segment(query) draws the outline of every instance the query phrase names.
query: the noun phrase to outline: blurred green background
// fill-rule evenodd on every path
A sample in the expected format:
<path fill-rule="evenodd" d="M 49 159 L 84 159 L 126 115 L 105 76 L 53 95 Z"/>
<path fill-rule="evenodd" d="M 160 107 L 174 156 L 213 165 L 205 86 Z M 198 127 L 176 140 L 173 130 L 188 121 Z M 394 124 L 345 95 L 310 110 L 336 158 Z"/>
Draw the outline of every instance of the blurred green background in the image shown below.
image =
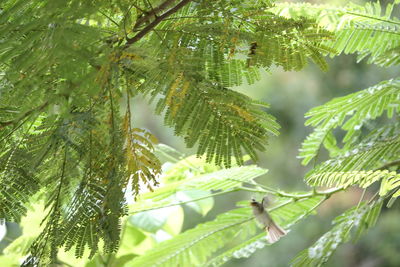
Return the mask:
<path fill-rule="evenodd" d="M 342 96 L 374 85 L 381 81 L 395 77 L 399 73 L 399 69 L 393 68 L 386 69 L 367 64 L 363 61 L 358 63 L 355 55 L 345 55 L 328 60 L 330 70 L 324 74 L 314 65 L 309 66 L 301 72 L 285 72 L 280 69 L 273 69 L 269 72 L 264 72 L 260 81 L 250 86 L 244 85 L 234 89 L 251 97 L 269 103 L 271 107 L 268 111 L 276 117 L 281 126 L 280 135 L 270 139 L 270 144 L 267 151 L 259 155 L 260 159 L 259 165 L 270 170 L 268 174 L 257 180 L 264 185 L 289 191 L 300 190 L 308 190 L 303 181 L 304 175 L 311 166 L 304 167 L 296 157 L 301 143 L 312 129 L 304 126 L 305 119 L 304 114 L 311 108 L 322 104 L 334 97 Z M 258 267 L 271 266 L 288 266 L 290 261 L 297 253 L 313 244 L 320 236 L 331 228 L 331 220 L 346 209 L 358 202 L 362 190 L 354 189 L 335 195 L 318 209 L 318 214 L 311 216 L 295 225 L 287 236 L 275 244 L 257 251 L 254 255 L 247 259 L 230 261 L 225 266 L 233 267 L 246 266 Z M 400 258 L 397 254 L 400 250 L 400 216 L 399 205 L 397 202 L 391 210 L 384 209 L 379 219 L 376 227 L 371 230 L 356 243 L 349 243 L 342 246 L 337 250 L 326 266 L 361 266 L 365 267 L 400 266 Z M 160 143 L 164 143 L 188 155 L 195 154 L 197 148 L 187 149 L 184 144 L 182 139 L 174 136 L 173 130 L 164 126 L 162 118 L 153 114 L 154 108 L 143 99 L 138 98 L 133 102 L 135 127 L 147 128 L 157 137 Z M 236 202 L 250 199 L 253 195 L 246 193 L 232 193 L 215 198 L 214 208 L 204 217 L 185 206 L 182 231 L 193 227 L 198 223 L 213 219 L 217 215 L 234 207 Z M 22 232 L 14 223 L 7 223 L 7 235 L 0 244 L 0 251 Z M 345 4 L 349 1 L 307 1 L 317 3 Z M 323 160 L 326 156 L 322 150 L 319 160 Z M 0 266 L 6 266 L 4 261 Z M 70 266 L 76 266 L 74 262 Z"/>

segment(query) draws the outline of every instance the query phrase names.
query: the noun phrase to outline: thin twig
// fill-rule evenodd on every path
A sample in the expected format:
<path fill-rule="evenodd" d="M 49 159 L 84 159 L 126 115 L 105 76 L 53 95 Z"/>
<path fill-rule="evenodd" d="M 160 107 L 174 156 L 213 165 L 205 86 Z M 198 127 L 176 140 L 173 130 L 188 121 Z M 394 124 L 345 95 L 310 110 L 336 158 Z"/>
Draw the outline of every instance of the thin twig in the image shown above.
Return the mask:
<path fill-rule="evenodd" d="M 339 188 L 334 188 L 323 191 L 316 191 L 316 190 L 309 193 L 296 195 L 297 194 L 290 194 L 283 192 L 278 192 L 274 194 L 281 197 L 286 197 L 295 199 L 296 200 L 307 198 L 315 196 L 325 196 L 328 198 L 333 194 L 344 190 L 345 189 L 341 187 Z"/>
<path fill-rule="evenodd" d="M 132 6 L 136 8 L 138 10 L 143 13 L 145 13 L 147 12 L 140 7 L 134 3 L 132 3 L 130 8 L 130 10 Z"/>
<path fill-rule="evenodd" d="M 379 195 L 379 191 L 378 191 L 369 199 L 368 204 L 371 204 L 375 198 Z"/>
<path fill-rule="evenodd" d="M 374 169 L 374 171 L 383 170 L 388 168 L 394 166 L 400 165 L 400 160 L 394 160 L 396 161 L 389 162 L 380 167 L 376 169 Z"/>
<path fill-rule="evenodd" d="M 99 13 L 103 15 L 104 16 L 118 27 L 119 27 L 119 25 L 116 21 L 106 14 L 100 10 L 99 9 Z"/>
<path fill-rule="evenodd" d="M 236 192 L 242 190 L 242 188 L 235 188 L 233 189 L 224 191 L 216 193 L 210 194 L 206 196 L 201 197 L 185 201 L 180 201 L 157 207 L 152 207 L 150 208 L 133 211 L 129 214 L 133 214 L 147 211 L 159 209 L 168 207 L 180 205 L 189 203 L 194 202 L 208 198 L 222 195 L 233 192 Z"/>
<path fill-rule="evenodd" d="M 361 205 L 362 201 L 364 198 L 365 194 L 367 190 L 367 188 L 364 188 L 364 189 L 357 205 L 357 209 L 356 207 L 357 211 Z"/>
<path fill-rule="evenodd" d="M 270 193 L 265 191 L 251 188 L 241 187 L 237 187 L 232 189 L 216 193 L 210 194 L 206 196 L 201 197 L 185 201 L 180 201 L 156 207 L 152 207 L 144 209 L 133 211 L 129 214 L 133 214 L 153 210 L 189 203 L 194 202 L 208 198 L 223 195 L 229 193 L 240 191 L 244 191 L 262 193 Z M 322 191 L 315 193 L 311 192 L 306 194 L 298 195 L 293 194 L 289 194 L 281 192 L 276 193 L 277 196 L 291 198 L 291 200 L 273 208 L 270 210 L 274 210 L 288 204 L 302 199 L 309 198 L 316 196 L 324 196 L 328 198 L 333 194 L 338 192 L 344 190 L 343 188 L 336 188 L 328 190 Z"/>
<path fill-rule="evenodd" d="M 183 16 L 179 17 L 176 17 L 166 18 L 163 20 L 172 20 L 187 19 L 212 19 L 212 17 L 210 17 L 204 16 L 206 17 L 198 16 Z"/>
<path fill-rule="evenodd" d="M 6 121 L 0 122 L 0 129 L 5 127 L 16 123 L 22 120 L 30 115 L 34 112 L 36 111 L 40 111 L 46 107 L 49 104 L 46 100 L 46 102 L 39 106 L 26 112 L 23 114 L 17 119 Z"/>

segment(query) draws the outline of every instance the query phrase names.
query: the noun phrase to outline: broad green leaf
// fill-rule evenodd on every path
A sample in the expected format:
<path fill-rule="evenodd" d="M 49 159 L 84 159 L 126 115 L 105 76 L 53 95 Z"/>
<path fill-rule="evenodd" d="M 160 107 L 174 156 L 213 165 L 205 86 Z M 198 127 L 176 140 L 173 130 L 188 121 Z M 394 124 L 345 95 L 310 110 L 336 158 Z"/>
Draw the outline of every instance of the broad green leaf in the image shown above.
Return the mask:
<path fill-rule="evenodd" d="M 173 207 L 167 207 L 162 209 L 146 211 L 135 214 L 129 217 L 129 221 L 132 225 L 148 232 L 150 232 L 155 233 L 155 232 L 163 227 L 172 213 L 171 212 L 175 210 Z"/>
<path fill-rule="evenodd" d="M 179 201 L 185 202 L 196 199 L 203 198 L 194 202 L 190 202 L 185 204 L 186 205 L 198 213 L 204 216 L 211 210 L 214 205 L 214 201 L 212 197 L 204 198 L 210 195 L 210 193 L 208 192 L 197 190 L 188 190 L 186 191 L 180 191 L 176 193 L 176 199 Z"/>
<path fill-rule="evenodd" d="M 170 207 L 169 209 L 170 215 L 167 220 L 164 226 L 163 225 L 163 230 L 164 230 L 171 235 L 174 236 L 180 233 L 183 225 L 184 219 L 184 213 L 182 208 L 178 206 L 174 206 L 176 207 Z"/>
<path fill-rule="evenodd" d="M 191 177 L 168 184 L 156 189 L 152 192 L 143 194 L 139 200 L 130 206 L 131 213 L 143 210 L 159 208 L 173 204 L 179 204 L 175 195 L 178 192 L 190 190 L 199 190 L 203 191 L 218 190 L 226 190 L 239 187 L 244 183 L 251 183 L 256 178 L 268 172 L 266 170 L 250 164 L 249 166 L 235 167 L 234 168 L 221 170 L 207 174 Z"/>
<path fill-rule="evenodd" d="M 219 254 L 224 254 L 223 249 L 233 245 L 238 245 L 237 249 L 230 252 L 226 252 L 226 257 L 241 256 L 253 253 L 255 249 L 246 252 L 246 244 L 248 244 L 254 248 L 261 248 L 261 245 L 257 245 L 258 239 L 252 239 L 256 235 L 257 231 L 262 231 L 265 239 L 265 232 L 257 227 L 250 207 L 245 207 L 228 211 L 219 215 L 215 220 L 200 224 L 194 228 L 182 233 L 171 239 L 157 245 L 152 249 L 129 263 L 133 266 L 140 266 L 145 264 L 147 266 L 184 266 L 186 263 L 194 266 L 205 266 L 209 261 L 221 264 L 225 262 L 218 257 Z M 283 227 L 289 227 L 299 220 L 311 214 L 314 209 L 325 199 L 323 196 L 310 196 L 310 198 L 300 199 L 297 202 L 290 199 L 281 199 L 277 205 L 269 210 L 271 215 L 277 223 Z M 218 251 L 217 260 L 211 260 L 211 256 Z M 242 248 L 241 244 L 249 240 L 253 240 L 245 244 Z M 250 245 L 253 241 L 257 244 Z"/>

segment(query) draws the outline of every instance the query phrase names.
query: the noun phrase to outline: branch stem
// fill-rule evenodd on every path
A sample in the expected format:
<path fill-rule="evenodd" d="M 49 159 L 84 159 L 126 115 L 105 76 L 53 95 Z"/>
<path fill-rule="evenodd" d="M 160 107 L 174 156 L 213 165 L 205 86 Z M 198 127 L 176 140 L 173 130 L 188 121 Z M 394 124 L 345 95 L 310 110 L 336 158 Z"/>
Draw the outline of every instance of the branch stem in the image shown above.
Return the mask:
<path fill-rule="evenodd" d="M 323 191 L 319 191 L 298 195 L 281 192 L 276 192 L 274 193 L 263 190 L 244 187 L 237 187 L 229 190 L 219 192 L 210 194 L 206 196 L 201 197 L 185 201 L 180 201 L 164 205 L 147 208 L 133 211 L 129 213 L 131 215 L 137 213 L 153 210 L 179 205 L 185 204 L 202 200 L 207 198 L 212 197 L 223 195 L 229 193 L 240 191 L 244 191 L 262 193 L 271 193 L 275 195 L 283 197 L 292 198 L 292 199 L 282 204 L 285 205 L 294 201 L 297 201 L 302 199 L 309 198 L 316 196 L 324 196 L 328 198 L 333 194 L 344 190 L 344 188 L 335 188 Z M 283 205 L 278 206 L 271 209 L 272 210 L 277 209 Z"/>
<path fill-rule="evenodd" d="M 149 24 L 133 37 L 128 39 L 127 40 L 125 47 L 128 47 L 142 38 L 149 32 L 153 30 L 158 24 L 166 18 L 175 13 L 184 6 L 190 2 L 192 1 L 190 0 L 182 0 L 182 1 L 178 3 L 178 4 L 161 15 L 157 17 Z"/>
<path fill-rule="evenodd" d="M 133 214 L 147 211 L 159 209 L 163 208 L 168 207 L 194 202 L 208 198 L 222 195 L 229 193 L 239 191 L 243 189 L 241 188 L 235 188 L 228 190 L 210 194 L 206 196 L 201 197 L 185 201 L 180 201 L 172 203 L 165 205 L 148 208 L 147 209 L 135 210 L 128 214 Z"/>
<path fill-rule="evenodd" d="M 383 170 L 388 168 L 394 166 L 400 165 L 400 159 L 398 160 L 394 160 L 396 161 L 389 162 L 376 169 L 375 170 L 375 171 L 379 170 Z"/>
<path fill-rule="evenodd" d="M 19 118 L 12 120 L 0 122 L 0 129 L 10 125 L 13 124 L 14 124 L 24 119 L 36 111 L 40 111 L 44 109 L 49 103 L 46 100 L 46 102 L 39 106 L 26 112 L 19 117 Z"/>

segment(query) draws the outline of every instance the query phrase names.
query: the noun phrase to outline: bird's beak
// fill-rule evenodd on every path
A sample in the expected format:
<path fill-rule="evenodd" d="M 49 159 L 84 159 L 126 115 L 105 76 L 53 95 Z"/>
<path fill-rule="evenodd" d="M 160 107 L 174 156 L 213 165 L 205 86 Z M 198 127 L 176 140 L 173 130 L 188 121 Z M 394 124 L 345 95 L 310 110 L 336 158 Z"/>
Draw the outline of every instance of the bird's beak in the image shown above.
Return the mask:
<path fill-rule="evenodd" d="M 252 206 L 256 206 L 257 205 L 257 201 L 253 198 L 252 197 L 250 204 Z"/>

